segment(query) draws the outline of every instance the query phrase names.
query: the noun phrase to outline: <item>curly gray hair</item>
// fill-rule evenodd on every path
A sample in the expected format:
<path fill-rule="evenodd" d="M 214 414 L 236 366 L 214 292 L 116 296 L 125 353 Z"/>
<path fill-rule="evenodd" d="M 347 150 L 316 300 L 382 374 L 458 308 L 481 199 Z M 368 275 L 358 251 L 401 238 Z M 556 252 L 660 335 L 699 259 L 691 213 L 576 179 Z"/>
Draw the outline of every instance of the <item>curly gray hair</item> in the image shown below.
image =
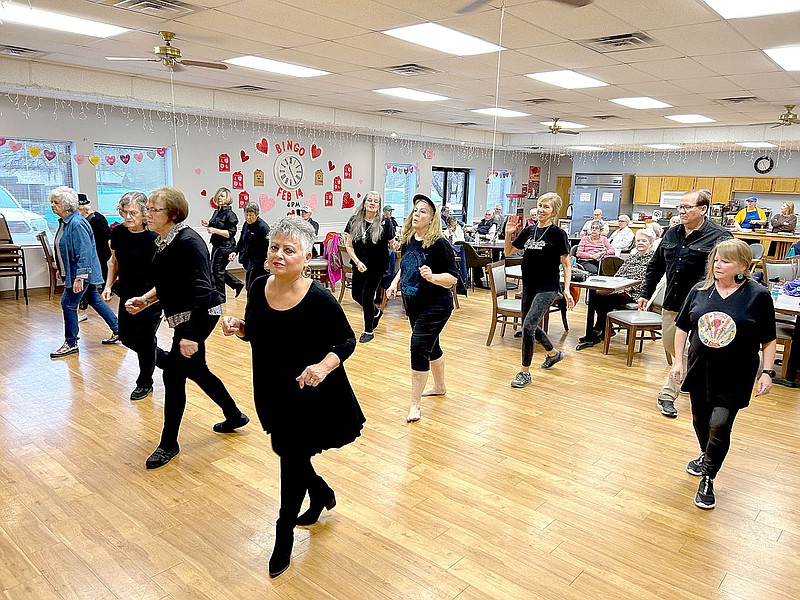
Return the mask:
<path fill-rule="evenodd" d="M 122 195 L 118 203 L 116 208 L 119 214 L 123 217 L 122 212 L 125 206 L 132 205 L 136 205 L 144 216 L 146 213 L 146 205 L 148 198 L 144 193 L 137 191 L 129 191 Z"/>
<path fill-rule="evenodd" d="M 253 202 L 249 202 L 245 204 L 243 212 L 245 213 L 250 212 L 257 216 L 260 214 L 259 204 Z"/>
<path fill-rule="evenodd" d="M 57 198 L 61 204 L 62 208 L 66 209 L 70 213 L 75 211 L 78 207 L 79 203 L 77 192 L 72 188 L 65 186 L 61 186 L 51 190 L 49 197 L 50 199 Z"/>
<path fill-rule="evenodd" d="M 312 252 L 313 245 L 316 240 L 316 234 L 312 225 L 301 217 L 295 215 L 283 217 L 278 219 L 270 230 L 270 239 L 277 237 L 287 237 L 292 240 L 300 243 L 304 254 L 308 254 Z"/>

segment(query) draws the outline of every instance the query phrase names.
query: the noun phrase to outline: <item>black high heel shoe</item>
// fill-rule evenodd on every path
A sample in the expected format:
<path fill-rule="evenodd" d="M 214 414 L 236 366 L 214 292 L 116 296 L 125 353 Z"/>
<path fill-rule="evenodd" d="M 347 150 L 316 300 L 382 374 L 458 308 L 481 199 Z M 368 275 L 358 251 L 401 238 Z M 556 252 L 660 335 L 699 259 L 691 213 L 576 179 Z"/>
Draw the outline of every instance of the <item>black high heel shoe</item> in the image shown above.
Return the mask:
<path fill-rule="evenodd" d="M 336 503 L 335 493 L 331 489 L 330 493 L 330 497 L 326 502 L 318 503 L 312 501 L 309 509 L 297 517 L 296 524 L 303 526 L 308 526 L 317 522 L 323 509 L 331 510 L 335 507 Z"/>

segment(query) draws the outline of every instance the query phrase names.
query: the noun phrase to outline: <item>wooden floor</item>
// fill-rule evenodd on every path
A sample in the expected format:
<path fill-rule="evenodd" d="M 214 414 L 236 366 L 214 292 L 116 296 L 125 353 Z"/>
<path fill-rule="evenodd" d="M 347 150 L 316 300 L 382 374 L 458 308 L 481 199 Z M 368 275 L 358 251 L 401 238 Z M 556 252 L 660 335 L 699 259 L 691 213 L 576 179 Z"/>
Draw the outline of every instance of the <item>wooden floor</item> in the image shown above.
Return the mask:
<path fill-rule="evenodd" d="M 254 421 L 238 435 L 216 435 L 210 428 L 222 416 L 192 383 L 180 440 L 182 453 L 165 468 L 146 472 L 143 463 L 160 438 L 163 385 L 158 381 L 154 397 L 135 404 L 127 400 L 136 376 L 135 355 L 120 346 L 100 346 L 108 331 L 94 312 L 82 327 L 79 355 L 51 362 L 47 355 L 64 341 L 59 303 L 34 295 L 29 306 L 6 297 L 0 301 L 0 588 L 6 598 L 192 598 L 338 599 L 703 598 L 800 598 L 800 405 L 797 391 L 779 387 L 741 413 L 736 422 L 730 454 L 716 481 L 718 508 L 704 513 L 692 504 L 698 480 L 684 472 L 685 463 L 698 454 L 685 395 L 678 400 L 679 419 L 667 420 L 656 410 L 656 393 L 668 371 L 660 342 L 649 342 L 630 368 L 625 368 L 622 335 L 613 340 L 611 355 L 603 357 L 600 346 L 578 353 L 573 349 L 583 331 L 584 303 L 570 317 L 573 329 L 565 335 L 558 318 L 551 322 L 552 339 L 568 356 L 549 372 L 534 368 L 534 385 L 522 391 L 509 388 L 520 361 L 520 341 L 509 334 L 485 347 L 490 311 L 489 294 L 481 289 L 463 301 L 443 333 L 449 392 L 444 398 L 424 400 L 422 422 L 405 424 L 409 389 L 408 327 L 397 302 L 392 302 L 373 342 L 360 346 L 346 365 L 368 420 L 364 435 L 351 446 L 315 458 L 317 468 L 336 490 L 338 505 L 311 528 L 297 530 L 292 567 L 275 581 L 266 575 L 278 506 L 278 462 L 256 420 L 252 404 L 249 345 L 214 332 L 209 344 L 210 363 Z M 348 294 L 343 305 L 357 334 L 361 331 L 359 314 Z M 229 314 L 243 314 L 244 296 L 227 304 Z M 170 334 L 164 326 L 158 335 L 165 343 Z"/>

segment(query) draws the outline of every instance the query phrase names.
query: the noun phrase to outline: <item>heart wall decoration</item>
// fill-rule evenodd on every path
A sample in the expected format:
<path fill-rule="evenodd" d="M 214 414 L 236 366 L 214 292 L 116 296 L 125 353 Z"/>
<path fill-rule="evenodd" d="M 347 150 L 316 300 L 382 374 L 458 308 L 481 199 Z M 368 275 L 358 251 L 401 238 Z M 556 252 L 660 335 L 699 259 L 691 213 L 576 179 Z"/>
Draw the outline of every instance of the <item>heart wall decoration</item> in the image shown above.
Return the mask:
<path fill-rule="evenodd" d="M 166 148 L 162 147 L 157 149 L 156 148 L 156 152 L 161 158 L 165 157 L 166 153 Z"/>
<path fill-rule="evenodd" d="M 322 149 L 315 144 L 312 144 L 311 149 L 311 156 L 312 160 L 316 160 L 318 158 L 322 155 Z"/>
<path fill-rule="evenodd" d="M 250 156 L 244 151 L 246 150 L 241 150 L 240 153 L 241 162 L 243 163 L 248 161 L 250 158 Z"/>
<path fill-rule="evenodd" d="M 134 152 L 133 157 L 137 162 L 141 163 L 144 157 L 144 154 L 142 153 L 135 153 Z"/>
<path fill-rule="evenodd" d="M 333 171 L 336 167 L 336 166 L 333 162 L 329 160 L 328 163 L 328 167 L 329 171 Z"/>
<path fill-rule="evenodd" d="M 89 161 L 92 165 L 97 166 L 100 161 L 100 157 L 96 155 L 91 155 L 87 157 Z"/>
<path fill-rule="evenodd" d="M 354 200 L 351 196 L 349 192 L 344 192 L 342 199 L 342 208 L 345 209 L 354 207 Z"/>
<path fill-rule="evenodd" d="M 86 157 L 85 155 L 75 154 L 77 155 L 73 155 L 73 159 L 78 165 L 82 165 L 85 161 Z"/>
<path fill-rule="evenodd" d="M 0 137 L 0 146 L 2 146 L 6 144 L 6 138 L 2 137 Z"/>
<path fill-rule="evenodd" d="M 53 151 L 48 149 L 45 149 L 43 153 L 46 159 L 46 160 L 51 161 L 57 156 L 56 152 Z"/>
<path fill-rule="evenodd" d="M 255 144 L 256 151 L 264 155 L 264 156 L 268 156 L 269 150 L 269 144 L 266 138 L 262 138 L 260 141 Z"/>
<path fill-rule="evenodd" d="M 266 194 L 261 194 L 259 197 L 259 203 L 261 211 L 265 213 L 270 211 L 274 208 L 276 204 L 276 200 Z"/>
<path fill-rule="evenodd" d="M 23 146 L 23 144 L 22 143 L 12 140 L 8 142 L 9 148 L 13 151 L 11 152 L 16 152 L 20 150 Z"/>
<path fill-rule="evenodd" d="M 41 152 L 41 148 L 31 146 L 31 147 L 28 148 L 30 155 L 34 158 L 38 157 Z"/>
<path fill-rule="evenodd" d="M 126 154 L 122 154 L 124 155 L 120 155 L 119 157 L 122 162 L 127 165 L 129 163 L 131 156 Z"/>

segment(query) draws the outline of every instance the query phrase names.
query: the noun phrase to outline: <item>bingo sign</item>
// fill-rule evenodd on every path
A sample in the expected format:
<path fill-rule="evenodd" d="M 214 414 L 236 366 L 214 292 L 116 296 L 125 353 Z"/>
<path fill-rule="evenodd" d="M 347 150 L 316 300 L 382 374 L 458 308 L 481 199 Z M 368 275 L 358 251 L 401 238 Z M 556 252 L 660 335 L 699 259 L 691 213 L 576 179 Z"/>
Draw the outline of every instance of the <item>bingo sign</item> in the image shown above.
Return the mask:
<path fill-rule="evenodd" d="M 306 149 L 300 142 L 291 140 L 274 144 L 277 155 L 274 165 L 273 174 L 277 184 L 276 196 L 286 202 L 288 208 L 299 209 L 302 204 L 303 195 L 302 185 L 305 173 L 303 158 L 306 154 Z"/>

